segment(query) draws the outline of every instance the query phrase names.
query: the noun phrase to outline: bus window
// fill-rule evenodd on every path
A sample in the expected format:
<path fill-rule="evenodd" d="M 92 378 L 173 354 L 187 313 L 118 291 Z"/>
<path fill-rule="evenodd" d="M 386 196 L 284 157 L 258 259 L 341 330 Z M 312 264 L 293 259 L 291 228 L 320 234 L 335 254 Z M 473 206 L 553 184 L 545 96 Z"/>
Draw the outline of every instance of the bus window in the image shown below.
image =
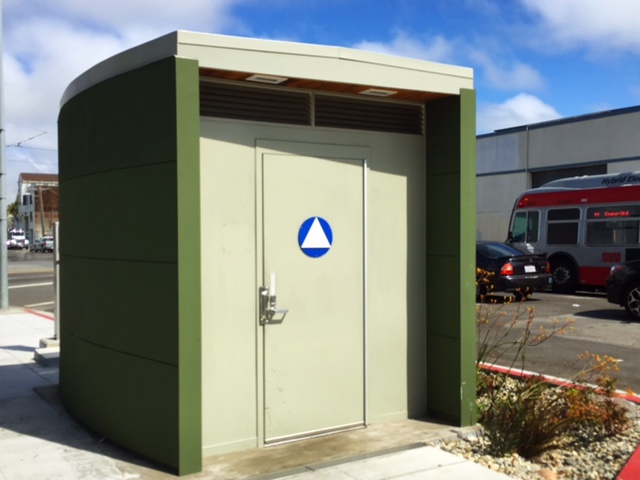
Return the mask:
<path fill-rule="evenodd" d="M 630 221 L 614 220 L 612 221 L 591 221 L 587 223 L 587 245 L 592 246 L 623 246 L 638 245 L 639 221 Z"/>
<path fill-rule="evenodd" d="M 538 239 L 539 215 L 539 211 L 522 211 L 515 214 L 513 222 L 512 237 L 512 241 L 516 243 L 536 243 Z"/>
<path fill-rule="evenodd" d="M 568 208 L 564 209 L 550 209 L 547 213 L 547 245 L 574 245 L 578 243 L 578 232 L 580 213 L 579 208 Z"/>
<path fill-rule="evenodd" d="M 595 207 L 587 209 L 587 245 L 592 246 L 624 246 L 637 245 L 639 240 L 640 222 L 637 218 L 640 217 L 640 206 L 636 205 L 619 205 L 612 207 Z"/>

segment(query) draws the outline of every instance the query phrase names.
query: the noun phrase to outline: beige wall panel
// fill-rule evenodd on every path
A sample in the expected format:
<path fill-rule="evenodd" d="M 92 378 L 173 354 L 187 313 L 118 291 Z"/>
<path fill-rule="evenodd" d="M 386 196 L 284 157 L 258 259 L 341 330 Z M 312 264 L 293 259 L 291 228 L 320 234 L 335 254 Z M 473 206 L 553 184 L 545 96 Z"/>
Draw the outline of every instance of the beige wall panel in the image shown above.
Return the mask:
<path fill-rule="evenodd" d="M 513 171 L 525 169 L 527 165 L 527 132 L 517 132 L 515 133 L 486 137 L 479 136 L 476 143 L 477 151 L 477 160 L 476 171 L 478 175 Z"/>
<path fill-rule="evenodd" d="M 607 173 L 619 173 L 635 171 L 640 171 L 640 160 L 633 160 L 635 161 L 617 162 L 609 163 L 607 167 Z M 640 152 L 640 149 L 637 151 Z"/>
<path fill-rule="evenodd" d="M 528 175 L 524 172 L 517 173 L 477 177 L 477 240 L 488 240 L 505 241 L 507 234 L 510 214 L 516 199 L 521 193 L 527 189 L 527 179 Z"/>
<path fill-rule="evenodd" d="M 201 188 L 202 327 L 203 391 L 203 454 L 207 455 L 256 446 L 256 367 L 255 288 L 255 171 L 252 146 L 213 141 L 204 134 L 201 140 Z"/>
<path fill-rule="evenodd" d="M 259 445 L 262 440 L 260 376 L 262 333 L 255 316 L 258 284 L 256 259 L 260 260 L 261 252 L 256 250 L 256 197 L 255 146 L 258 142 L 264 150 L 265 140 L 318 144 L 319 151 L 326 155 L 345 146 L 350 155 L 360 151 L 368 164 L 368 232 L 368 304 L 368 359 L 368 417 L 369 423 L 407 417 L 409 404 L 426 406 L 426 393 L 423 387 L 409 387 L 409 383 L 423 382 L 426 374 L 425 289 L 425 246 L 424 137 L 417 136 L 258 124 L 207 119 L 202 120 L 201 136 L 202 205 L 203 443 L 205 456 Z"/>
<path fill-rule="evenodd" d="M 574 163 L 603 162 L 620 159 L 637 157 L 640 150 L 640 136 L 636 135 L 640 127 L 640 112 L 633 112 L 628 114 L 597 118 L 578 122 L 558 125 L 551 128 L 530 129 L 529 169 L 570 165 Z"/>

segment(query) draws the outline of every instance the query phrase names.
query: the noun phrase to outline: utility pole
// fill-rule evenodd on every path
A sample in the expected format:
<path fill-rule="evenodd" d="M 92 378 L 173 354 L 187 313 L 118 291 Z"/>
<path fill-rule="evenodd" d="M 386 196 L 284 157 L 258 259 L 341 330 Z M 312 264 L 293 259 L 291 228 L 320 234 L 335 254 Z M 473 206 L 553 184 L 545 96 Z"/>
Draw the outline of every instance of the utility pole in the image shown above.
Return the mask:
<path fill-rule="evenodd" d="M 37 190 L 39 202 L 39 207 L 41 223 L 41 235 L 39 236 L 44 236 L 46 235 L 45 230 L 45 222 L 44 205 L 44 201 L 42 188 L 40 184 L 37 185 Z"/>
<path fill-rule="evenodd" d="M 2 62 L 3 52 L 3 9 L 2 0 L 0 0 L 0 309 L 4 311 L 8 310 L 8 258 L 6 245 L 7 235 L 7 209 L 6 186 L 5 137 L 4 108 L 4 79 Z"/>

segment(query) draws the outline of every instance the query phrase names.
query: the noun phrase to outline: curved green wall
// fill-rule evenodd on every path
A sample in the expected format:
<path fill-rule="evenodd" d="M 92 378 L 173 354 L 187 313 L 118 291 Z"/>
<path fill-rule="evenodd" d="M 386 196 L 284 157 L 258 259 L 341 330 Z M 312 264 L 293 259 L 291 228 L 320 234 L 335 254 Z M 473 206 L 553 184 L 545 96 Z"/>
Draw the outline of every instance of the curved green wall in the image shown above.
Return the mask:
<path fill-rule="evenodd" d="M 199 111 L 198 66 L 195 61 L 171 57 L 104 81 L 74 96 L 62 107 L 59 119 L 59 141 L 61 289 L 61 341 L 60 386 L 65 405 L 81 422 L 120 444 L 168 466 L 183 475 L 201 470 L 201 414 L 199 174 Z"/>

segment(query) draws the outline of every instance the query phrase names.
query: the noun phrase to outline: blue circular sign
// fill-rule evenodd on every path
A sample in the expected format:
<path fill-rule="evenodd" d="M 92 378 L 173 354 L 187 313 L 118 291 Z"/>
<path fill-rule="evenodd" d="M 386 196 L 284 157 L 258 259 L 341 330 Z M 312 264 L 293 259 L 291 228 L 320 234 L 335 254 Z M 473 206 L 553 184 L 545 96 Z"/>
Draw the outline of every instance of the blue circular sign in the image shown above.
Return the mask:
<path fill-rule="evenodd" d="M 303 253 L 310 257 L 316 258 L 325 255 L 331 248 L 333 241 L 333 235 L 332 230 L 328 222 L 324 219 L 320 217 L 310 217 L 303 222 L 299 230 L 298 237 L 298 243 Z"/>

